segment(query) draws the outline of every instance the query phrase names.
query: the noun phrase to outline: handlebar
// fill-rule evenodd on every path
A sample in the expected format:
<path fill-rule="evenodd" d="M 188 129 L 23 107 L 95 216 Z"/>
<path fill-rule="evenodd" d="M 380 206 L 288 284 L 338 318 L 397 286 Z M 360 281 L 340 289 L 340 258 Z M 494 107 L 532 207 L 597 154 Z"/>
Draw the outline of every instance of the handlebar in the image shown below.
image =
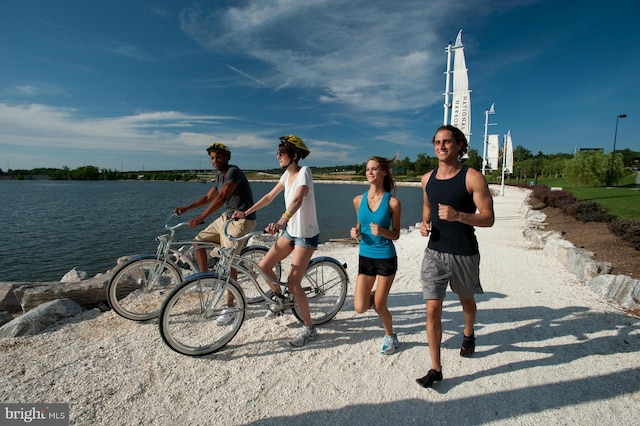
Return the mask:
<path fill-rule="evenodd" d="M 247 234 L 243 235 L 239 237 L 234 237 L 228 234 L 228 227 L 234 219 L 232 219 L 227 221 L 224 227 L 224 233 L 227 238 L 232 241 L 240 241 L 247 240 L 252 237 L 257 235 L 261 235 L 265 233 L 267 232 L 265 231 L 253 231 Z"/>
<path fill-rule="evenodd" d="M 177 217 L 178 215 L 174 212 L 172 212 L 167 218 L 164 225 L 165 229 L 170 230 L 168 231 L 173 231 L 181 227 L 190 225 L 187 223 L 189 222 L 180 222 L 172 226 L 168 225 L 173 217 Z"/>
<path fill-rule="evenodd" d="M 253 231 L 249 233 L 239 237 L 234 237 L 228 234 L 228 227 L 232 221 L 237 219 L 231 219 L 226 222 L 224 229 L 224 233 L 227 238 L 232 241 L 241 241 L 246 240 L 256 235 L 261 235 L 267 232 L 265 231 Z M 164 225 L 165 229 L 170 231 L 174 231 L 180 228 L 185 226 L 189 226 L 189 222 L 180 222 L 174 225 L 170 225 L 172 218 L 179 216 L 173 211 L 167 218 Z"/>

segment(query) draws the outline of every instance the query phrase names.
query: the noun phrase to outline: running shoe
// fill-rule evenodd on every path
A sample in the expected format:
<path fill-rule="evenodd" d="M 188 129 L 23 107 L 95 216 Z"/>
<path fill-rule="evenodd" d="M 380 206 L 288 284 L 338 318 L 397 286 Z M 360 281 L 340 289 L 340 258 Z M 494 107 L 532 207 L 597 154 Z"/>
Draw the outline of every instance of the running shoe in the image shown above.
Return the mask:
<path fill-rule="evenodd" d="M 441 371 L 437 371 L 431 368 L 428 373 L 423 377 L 415 380 L 422 387 L 427 388 L 431 388 L 435 382 L 443 380 L 443 376 Z"/>
<path fill-rule="evenodd" d="M 317 334 L 315 326 L 311 328 L 307 327 L 308 326 L 303 326 L 299 331 L 296 337 L 289 341 L 290 346 L 299 347 L 303 346 L 308 343 L 308 342 L 317 338 Z"/>
<path fill-rule="evenodd" d="M 232 323 L 235 319 L 236 315 L 236 313 L 232 308 L 226 307 L 221 311 L 221 313 L 215 321 L 216 324 L 222 326 L 228 325 Z"/>
<path fill-rule="evenodd" d="M 469 357 L 473 355 L 475 351 L 475 336 L 473 331 L 471 335 L 472 336 L 465 336 L 463 332 L 463 342 L 461 346 L 460 352 L 460 356 L 465 357 Z"/>
<path fill-rule="evenodd" d="M 380 353 L 383 355 L 390 355 L 396 352 L 399 346 L 399 341 L 395 333 L 391 336 L 384 335 L 383 342 Z"/>

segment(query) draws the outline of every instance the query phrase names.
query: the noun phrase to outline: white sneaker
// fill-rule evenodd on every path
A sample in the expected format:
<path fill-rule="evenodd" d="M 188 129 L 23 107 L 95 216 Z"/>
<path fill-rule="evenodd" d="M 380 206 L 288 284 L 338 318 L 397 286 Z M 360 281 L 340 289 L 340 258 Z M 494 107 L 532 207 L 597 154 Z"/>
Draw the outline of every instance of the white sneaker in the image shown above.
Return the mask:
<path fill-rule="evenodd" d="M 264 318 L 269 319 L 277 318 L 278 317 L 283 316 L 283 312 L 282 311 L 276 312 L 270 311 L 272 310 L 267 310 L 264 316 Z"/>
<path fill-rule="evenodd" d="M 391 336 L 385 335 L 383 341 L 380 353 L 383 355 L 390 355 L 396 352 L 399 346 L 399 342 L 396 334 L 395 333 Z"/>
<path fill-rule="evenodd" d="M 232 308 L 226 307 L 221 311 L 221 313 L 215 321 L 216 324 L 222 326 L 228 325 L 232 323 L 235 319 L 236 315 L 236 313 Z"/>
<path fill-rule="evenodd" d="M 302 326 L 297 335 L 294 339 L 290 340 L 289 343 L 291 346 L 298 347 L 304 346 L 308 342 L 317 338 L 317 333 L 315 325 L 311 328 L 306 326 Z"/>

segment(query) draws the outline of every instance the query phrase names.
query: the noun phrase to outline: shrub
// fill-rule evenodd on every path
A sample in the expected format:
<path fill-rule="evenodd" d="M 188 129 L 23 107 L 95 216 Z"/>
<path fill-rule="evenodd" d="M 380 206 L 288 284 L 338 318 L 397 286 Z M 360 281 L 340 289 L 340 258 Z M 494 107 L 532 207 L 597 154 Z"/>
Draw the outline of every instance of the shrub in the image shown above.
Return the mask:
<path fill-rule="evenodd" d="M 580 202 L 572 193 L 565 191 L 552 191 L 545 185 L 536 185 L 533 189 L 533 197 L 543 202 L 549 206 L 560 209 L 563 213 L 575 218 L 580 221 L 585 222 L 611 222 L 612 216 L 600 204 L 595 201 L 586 201 Z"/>
<path fill-rule="evenodd" d="M 533 188 L 532 193 L 533 197 L 542 202 L 547 203 L 548 198 L 550 193 L 551 192 L 549 187 L 545 185 L 535 185 Z"/>
<path fill-rule="evenodd" d="M 619 236 L 624 240 L 630 243 L 636 250 L 640 250 L 640 221 L 634 219 L 630 220 L 617 220 L 613 221 L 609 224 L 609 228 L 615 235 Z"/>
<path fill-rule="evenodd" d="M 565 210 L 569 206 L 578 202 L 574 195 L 566 191 L 550 191 L 547 202 L 550 206 L 559 208 Z"/>
<path fill-rule="evenodd" d="M 558 208 L 562 209 L 566 206 L 572 204 L 577 203 L 577 200 L 573 194 L 569 192 L 560 190 L 561 191 L 551 191 L 550 188 L 545 185 L 534 185 L 532 195 L 537 199 L 545 203 L 549 206 Z"/>
<path fill-rule="evenodd" d="M 583 201 L 576 204 L 575 214 L 574 217 L 578 220 L 582 222 L 611 222 L 613 218 L 604 207 L 603 207 L 596 201 Z"/>

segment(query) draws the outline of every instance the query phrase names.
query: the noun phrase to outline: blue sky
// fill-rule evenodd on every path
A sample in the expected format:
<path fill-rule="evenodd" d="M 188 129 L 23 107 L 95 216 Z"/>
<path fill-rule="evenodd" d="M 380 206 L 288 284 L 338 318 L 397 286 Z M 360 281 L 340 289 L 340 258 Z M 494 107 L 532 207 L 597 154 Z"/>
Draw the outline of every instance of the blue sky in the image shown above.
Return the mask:
<path fill-rule="evenodd" d="M 313 152 L 303 164 L 322 166 L 362 163 L 371 155 L 408 157 L 414 161 L 418 153 L 434 154 L 430 141 L 435 129 L 442 124 L 447 46 L 462 28 L 473 108 L 471 146 L 481 154 L 486 110 L 495 102 L 496 115 L 490 115 L 489 133 L 505 134 L 510 129 L 514 143 L 537 153 L 572 152 L 575 147 L 612 149 L 617 114 L 629 115 L 619 122 L 616 147 L 640 151 L 640 36 L 637 27 L 640 5 L 636 0 L 587 1 L 451 0 L 305 0 L 169 1 L 4 0 L 0 4 L 0 163 L 2 170 L 89 165 L 116 170 L 211 169 L 204 149 L 215 139 L 232 148 L 232 162 L 247 170 L 277 167 L 275 156 L 278 137 L 292 132 L 305 140 Z"/>

